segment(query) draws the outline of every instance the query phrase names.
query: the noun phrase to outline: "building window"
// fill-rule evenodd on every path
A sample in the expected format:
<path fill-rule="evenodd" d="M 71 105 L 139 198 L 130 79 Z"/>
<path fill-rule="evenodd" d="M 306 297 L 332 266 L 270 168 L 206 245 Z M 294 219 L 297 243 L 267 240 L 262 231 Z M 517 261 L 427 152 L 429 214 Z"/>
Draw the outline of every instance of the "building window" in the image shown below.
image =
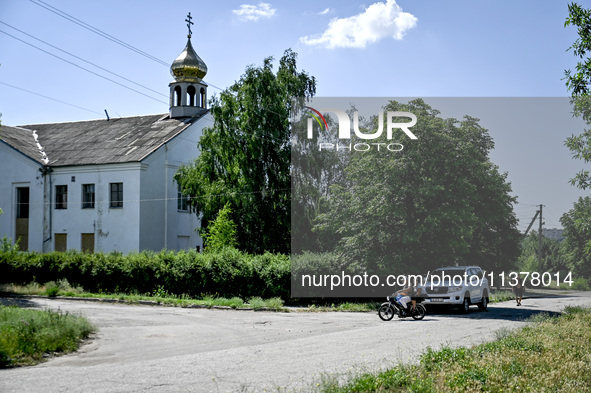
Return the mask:
<path fill-rule="evenodd" d="M 174 106 L 181 106 L 182 102 L 181 101 L 181 94 L 182 94 L 180 86 L 176 86 L 174 90 L 175 103 Z"/>
<path fill-rule="evenodd" d="M 183 195 L 180 184 L 178 185 L 177 200 L 177 207 L 178 211 L 187 212 L 188 210 L 189 202 L 189 198 Z"/>
<path fill-rule="evenodd" d="M 123 206 L 123 183 L 110 183 L 110 207 L 113 208 L 122 208 Z"/>
<path fill-rule="evenodd" d="M 29 218 L 29 200 L 30 196 L 29 187 L 19 187 L 15 190 L 17 190 L 17 209 L 16 218 Z"/>
<path fill-rule="evenodd" d="M 81 236 L 81 250 L 84 252 L 89 253 L 93 253 L 94 251 L 94 233 L 82 233 Z"/>
<path fill-rule="evenodd" d="M 82 208 L 85 209 L 91 209 L 95 208 L 95 185 L 93 184 L 83 184 L 82 187 Z"/>
<path fill-rule="evenodd" d="M 206 92 L 204 88 L 202 87 L 200 90 L 200 107 L 202 108 L 206 108 Z"/>
<path fill-rule="evenodd" d="M 67 251 L 67 234 L 65 233 L 57 233 L 55 234 L 54 235 L 54 239 L 55 243 L 54 246 L 54 250 L 59 252 L 63 252 Z"/>
<path fill-rule="evenodd" d="M 188 105 L 191 106 L 195 106 L 196 90 L 194 86 L 192 85 L 190 85 L 187 90 L 188 101 Z"/>
<path fill-rule="evenodd" d="M 55 209 L 67 209 L 67 185 L 60 185 L 56 186 L 56 196 Z"/>

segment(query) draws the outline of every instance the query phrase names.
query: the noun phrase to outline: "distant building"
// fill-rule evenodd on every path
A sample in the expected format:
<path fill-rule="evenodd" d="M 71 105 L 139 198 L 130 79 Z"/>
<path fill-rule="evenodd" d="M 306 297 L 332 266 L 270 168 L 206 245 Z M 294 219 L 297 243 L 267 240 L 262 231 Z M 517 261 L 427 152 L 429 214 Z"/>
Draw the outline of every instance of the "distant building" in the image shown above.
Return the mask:
<path fill-rule="evenodd" d="M 195 214 L 189 212 L 186 199 L 180 193 L 172 178 L 180 165 L 198 157 L 196 145 L 204 127 L 211 124 L 212 118 L 206 107 L 207 86 L 202 80 L 207 71 L 206 65 L 193 50 L 189 34 L 186 47 L 170 68 L 175 79 L 170 85 L 170 112 L 166 114 L 63 123 L 27 125 L 16 127 L 4 126 L 0 127 L 0 207 L 4 212 L 0 217 L 0 236 L 19 241 L 21 250 L 47 251 L 74 249 L 88 251 L 121 251 L 201 248 L 202 240 L 195 230 L 200 224 Z"/>
<path fill-rule="evenodd" d="M 554 228 L 550 229 L 542 229 L 542 234 L 547 238 L 561 241 L 562 240 L 564 239 L 563 233 L 565 229 L 559 229 Z"/>

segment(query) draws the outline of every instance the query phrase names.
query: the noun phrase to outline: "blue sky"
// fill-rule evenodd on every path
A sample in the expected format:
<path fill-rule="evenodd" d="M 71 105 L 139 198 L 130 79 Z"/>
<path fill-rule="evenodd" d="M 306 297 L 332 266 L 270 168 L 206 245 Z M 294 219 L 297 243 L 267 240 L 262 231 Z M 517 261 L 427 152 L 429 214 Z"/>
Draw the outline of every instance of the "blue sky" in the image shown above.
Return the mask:
<path fill-rule="evenodd" d="M 83 120 L 103 117 L 105 108 L 113 116 L 128 116 L 168 112 L 168 84 L 172 79 L 168 67 L 141 56 L 72 23 L 39 5 L 53 6 L 169 64 L 178 56 L 186 42 L 185 15 L 190 11 L 193 17 L 193 45 L 208 67 L 209 95 L 218 92 L 213 86 L 225 88 L 238 79 L 248 64 L 260 64 L 266 56 L 280 57 L 285 49 L 291 48 L 299 54 L 298 66 L 317 78 L 319 96 L 524 97 L 565 97 L 567 93 L 562 77 L 565 69 L 574 67 L 576 60 L 567 49 L 576 38 L 575 28 L 564 28 L 568 2 L 550 0 L 520 1 L 373 0 L 363 3 L 351 1 L 234 1 L 212 2 L 179 0 L 171 1 L 133 1 L 1 0 L 0 7 L 0 30 L 156 98 L 149 98 L 105 80 L 0 33 L 0 110 L 3 124 L 12 125 Z M 571 159 L 561 142 L 581 125 L 575 122 L 550 134 L 526 128 L 515 138 L 490 130 L 498 145 L 491 158 L 508 174 L 521 203 L 515 210 L 524 228 L 540 203 L 547 205 L 546 227 L 557 227 L 559 216 L 570 208 L 579 195 L 587 195 L 568 184 L 568 179 L 583 165 Z M 71 57 L 17 31 L 13 27 L 158 92 L 145 90 Z M 83 110 L 18 90 L 1 82 L 88 109 Z M 588 9 L 591 3 L 578 2 Z"/>

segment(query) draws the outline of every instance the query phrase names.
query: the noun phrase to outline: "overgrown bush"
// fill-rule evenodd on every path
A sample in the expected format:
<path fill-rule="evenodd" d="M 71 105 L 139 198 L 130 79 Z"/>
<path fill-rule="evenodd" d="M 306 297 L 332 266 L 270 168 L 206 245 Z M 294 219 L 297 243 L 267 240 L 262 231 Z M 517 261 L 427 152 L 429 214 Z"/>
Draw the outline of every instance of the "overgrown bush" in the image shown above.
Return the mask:
<path fill-rule="evenodd" d="M 87 337 L 97 329 L 85 318 L 58 311 L 45 310 L 41 311 L 11 307 L 0 306 L 0 368 L 16 365 L 34 364 L 40 361 L 45 353 L 71 352 L 77 349 L 80 340 Z"/>
<path fill-rule="evenodd" d="M 321 297 L 325 295 L 326 289 L 322 287 L 309 286 L 305 288 L 302 284 L 302 275 L 308 275 L 322 277 L 327 275 L 337 274 L 344 270 L 349 274 L 363 273 L 363 270 L 355 270 L 355 266 L 344 266 L 337 253 L 319 253 L 306 252 L 292 257 L 292 267 L 291 284 L 294 288 L 298 287 L 300 294 L 310 297 Z"/>
<path fill-rule="evenodd" d="M 31 282 L 45 283 L 51 281 L 58 283 L 65 279 L 73 287 L 82 286 L 86 291 L 112 293 L 153 293 L 158 292 L 179 295 L 199 296 L 209 294 L 231 298 L 237 296 L 244 298 L 259 296 L 265 298 L 279 297 L 286 300 L 290 294 L 290 260 L 288 256 L 277 254 L 251 255 L 229 248 L 215 253 L 199 253 L 193 250 L 176 252 L 168 251 L 155 252 L 148 251 L 124 255 L 120 253 L 84 253 L 77 251 L 42 253 L 31 252 L 25 253 L 12 250 L 0 251 L 0 282 L 5 283 L 27 284 Z"/>
<path fill-rule="evenodd" d="M 591 288 L 589 284 L 589 280 L 586 279 L 582 277 L 581 277 L 574 279 L 573 285 L 569 289 L 585 291 L 589 291 Z"/>

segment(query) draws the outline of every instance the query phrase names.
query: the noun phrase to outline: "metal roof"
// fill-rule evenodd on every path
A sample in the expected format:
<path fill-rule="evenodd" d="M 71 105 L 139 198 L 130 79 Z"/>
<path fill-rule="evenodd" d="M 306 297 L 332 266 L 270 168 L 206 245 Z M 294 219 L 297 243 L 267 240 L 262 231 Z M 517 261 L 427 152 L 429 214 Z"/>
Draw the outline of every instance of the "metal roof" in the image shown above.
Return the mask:
<path fill-rule="evenodd" d="M 201 116 L 181 119 L 171 119 L 168 114 L 162 114 L 110 119 L 60 123 L 25 125 L 17 127 L 0 126 L 0 140 L 6 143 L 27 156 L 43 165 L 45 164 L 41 151 L 45 152 L 49 166 L 64 166 L 139 162 L 180 133 L 206 113 L 205 111 Z M 33 138 L 37 134 L 37 141 Z"/>
<path fill-rule="evenodd" d="M 35 140 L 33 131 L 24 128 L 1 125 L 0 128 L 0 143 L 5 143 L 13 148 L 41 165 L 44 165 L 43 156 Z"/>

